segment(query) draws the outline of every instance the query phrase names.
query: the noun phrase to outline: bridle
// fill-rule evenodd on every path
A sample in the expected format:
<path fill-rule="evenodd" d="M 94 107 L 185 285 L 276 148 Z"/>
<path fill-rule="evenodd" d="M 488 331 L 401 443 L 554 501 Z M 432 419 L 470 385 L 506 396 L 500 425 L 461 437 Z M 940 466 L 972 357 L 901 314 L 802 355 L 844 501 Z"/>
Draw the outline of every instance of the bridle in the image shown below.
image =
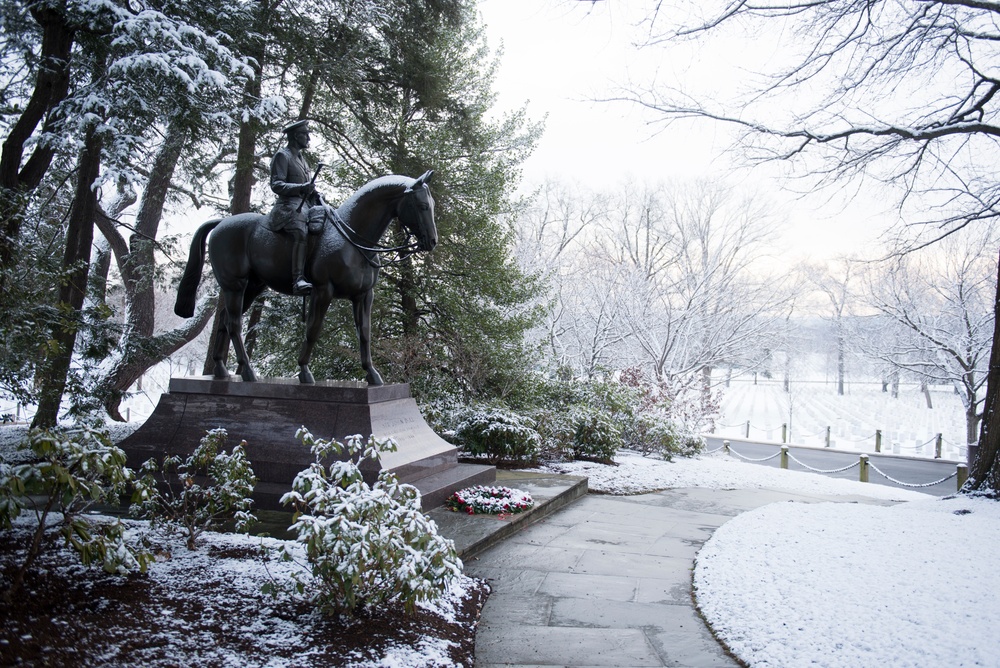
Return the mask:
<path fill-rule="evenodd" d="M 404 225 L 400 225 L 406 236 L 403 244 L 391 247 L 382 246 L 375 242 L 368 241 L 359 233 L 348 225 L 335 210 L 329 206 L 325 207 L 324 222 L 328 221 L 348 243 L 358 250 L 369 264 L 375 268 L 398 264 L 419 251 L 419 244 L 410 230 Z M 400 255 L 393 259 L 386 259 L 381 256 L 389 253 L 396 253 Z M 355 237 L 365 242 L 370 245 L 364 245 L 355 240 Z"/>

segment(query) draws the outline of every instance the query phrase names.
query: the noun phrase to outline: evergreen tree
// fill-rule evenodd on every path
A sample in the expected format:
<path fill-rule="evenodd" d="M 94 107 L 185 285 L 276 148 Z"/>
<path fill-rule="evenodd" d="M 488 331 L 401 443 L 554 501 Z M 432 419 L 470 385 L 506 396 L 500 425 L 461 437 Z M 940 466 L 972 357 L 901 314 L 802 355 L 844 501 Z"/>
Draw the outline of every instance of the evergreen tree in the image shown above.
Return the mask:
<path fill-rule="evenodd" d="M 387 382 L 410 382 L 418 395 L 505 396 L 516 390 L 532 357 L 522 341 L 535 316 L 528 305 L 542 287 L 536 277 L 525 275 L 512 259 L 513 214 L 519 203 L 515 193 L 521 162 L 527 157 L 541 129 L 520 112 L 499 120 L 492 118 L 494 65 L 472 2 L 457 2 L 446 5 L 399 3 L 393 19 L 382 24 L 381 41 L 367 42 L 363 77 L 317 88 L 310 114 L 342 160 L 336 176 L 345 187 L 338 197 L 379 175 L 393 173 L 415 176 L 429 169 L 436 170 L 432 184 L 440 243 L 433 253 L 411 257 L 383 269 L 373 312 L 373 352 Z M 333 377 L 358 377 L 357 345 L 347 308 L 331 309 L 324 343 L 318 346 L 312 368 Z M 286 373 L 294 368 L 294 341 L 300 332 L 281 324 L 294 320 L 295 303 L 275 306 L 265 317 L 270 350 L 286 349 L 265 360 L 265 368 Z"/>
<path fill-rule="evenodd" d="M 168 2 L 159 8 L 62 0 L 17 3 L 38 25 L 21 24 L 26 30 L 20 38 L 3 40 L 4 78 L 17 84 L 8 90 L 8 105 L 2 118 L 5 137 L 2 171 L 9 176 L 0 186 L 4 226 L 2 275 L 4 282 L 30 271 L 38 257 L 21 251 L 32 248 L 27 220 L 57 220 L 50 257 L 61 245 L 63 258 L 55 301 L 44 304 L 52 317 L 30 320 L 38 326 L 27 337 L 18 332 L 17 340 L 36 340 L 36 355 L 18 354 L 4 360 L 4 375 L 11 380 L 11 393 L 30 400 L 32 392 L 26 381 L 30 369 L 39 388 L 35 426 L 54 425 L 67 383 L 83 387 L 96 368 L 82 368 L 86 352 L 109 353 L 105 344 L 97 345 L 91 326 L 107 320 L 107 304 L 86 309 L 96 224 L 100 221 L 124 280 L 126 301 L 119 360 L 112 363 L 111 376 L 119 371 L 118 361 L 154 344 L 147 358 L 158 362 L 170 347 L 151 340 L 153 332 L 154 245 L 173 174 L 185 146 L 198 143 L 226 124 L 226 97 L 231 83 L 245 76 L 245 66 L 226 46 L 216 24 L 198 25 L 193 18 L 213 15 L 203 11 L 206 3 Z M 135 200 L 141 201 L 135 224 L 124 224 L 115 218 Z M 4 300 L 5 317 L 33 307 L 33 303 Z M 14 75 L 21 68 L 38 74 L 24 78 Z M 32 43 L 45 55 L 39 62 L 33 54 Z M 104 263 L 94 283 L 105 283 Z M 90 293 L 101 301 L 107 292 L 103 288 Z M 60 67 L 58 82 L 52 82 L 53 67 Z M 127 242 L 116 223 L 130 230 Z M 4 328 L 16 318 L 3 317 Z M 92 395 L 91 386 L 77 396 Z"/>

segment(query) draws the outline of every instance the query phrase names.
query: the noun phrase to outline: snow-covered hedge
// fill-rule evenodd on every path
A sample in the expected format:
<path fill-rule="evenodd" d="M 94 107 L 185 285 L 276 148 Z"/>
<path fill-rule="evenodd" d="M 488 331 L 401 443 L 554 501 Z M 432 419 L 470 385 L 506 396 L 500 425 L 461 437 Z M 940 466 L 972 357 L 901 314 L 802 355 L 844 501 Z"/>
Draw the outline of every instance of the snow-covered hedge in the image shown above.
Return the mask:
<path fill-rule="evenodd" d="M 655 412 L 643 412 L 638 414 L 628 425 L 625 431 L 626 446 L 645 455 L 658 454 L 668 461 L 672 460 L 674 456 L 690 457 L 699 453 L 704 447 L 704 440 L 699 436 L 687 433 L 663 415 Z"/>
<path fill-rule="evenodd" d="M 458 401 L 438 400 L 421 408 L 432 427 L 472 456 L 481 457 L 494 464 L 532 465 L 539 461 L 558 461 L 585 459 L 610 462 L 619 449 L 628 448 L 646 453 L 659 453 L 666 459 L 697 454 L 703 447 L 700 439 L 691 435 L 673 419 L 669 401 L 646 387 L 634 387 L 624 381 L 638 385 L 640 379 L 633 373 L 620 381 L 609 379 L 540 379 L 537 393 L 528 405 L 482 404 L 467 406 Z"/>
<path fill-rule="evenodd" d="M 621 429 L 619 425 L 609 414 L 587 406 L 579 406 L 573 411 L 574 427 L 573 450 L 575 459 L 592 459 L 604 462 L 610 462 L 617 451 L 623 445 Z"/>
<path fill-rule="evenodd" d="M 291 529 L 305 548 L 311 577 L 296 576 L 294 588 L 328 612 L 350 613 L 361 605 L 372 606 L 392 602 L 401 602 L 410 613 L 418 602 L 433 600 L 447 593 L 452 581 L 462 575 L 462 564 L 455 552 L 454 543 L 438 534 L 436 524 L 421 512 L 420 493 L 412 486 L 400 483 L 393 473 L 383 470 L 372 486 L 364 481 L 357 462 L 364 459 L 378 460 L 381 452 L 396 450 L 395 442 L 370 438 L 365 446 L 359 436 L 349 437 L 345 443 L 317 439 L 303 427 L 297 435 L 316 457 L 315 462 L 295 477 L 293 491 L 282 497 L 282 503 L 293 506 L 296 511 Z M 338 458 L 346 454 L 349 460 L 324 463 L 328 458 Z M 293 560 L 291 552 L 285 551 L 286 559 Z"/>
<path fill-rule="evenodd" d="M 506 409 L 489 406 L 468 409 L 461 421 L 455 429 L 454 436 L 467 452 L 475 456 L 484 456 L 491 464 L 508 463 L 519 465 L 527 465 L 535 462 L 541 443 L 541 439 L 533 424 L 533 419 Z"/>

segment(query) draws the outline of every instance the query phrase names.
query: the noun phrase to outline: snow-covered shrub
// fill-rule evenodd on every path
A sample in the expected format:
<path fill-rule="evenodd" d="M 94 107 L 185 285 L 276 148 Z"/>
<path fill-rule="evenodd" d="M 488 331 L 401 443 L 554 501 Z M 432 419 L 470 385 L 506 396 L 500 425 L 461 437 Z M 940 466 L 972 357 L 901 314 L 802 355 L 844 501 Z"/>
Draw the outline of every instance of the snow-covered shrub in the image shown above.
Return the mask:
<path fill-rule="evenodd" d="M 692 457 L 698 454 L 704 450 L 706 446 L 706 442 L 703 436 L 686 432 L 680 438 L 675 454 L 682 457 Z"/>
<path fill-rule="evenodd" d="M 395 443 L 370 438 L 364 446 L 360 436 L 349 437 L 346 444 L 318 439 L 303 428 L 296 435 L 314 454 L 316 461 L 295 477 L 292 491 L 282 498 L 282 504 L 293 506 L 296 511 L 291 529 L 305 548 L 312 578 L 296 577 L 295 588 L 300 594 L 308 592 L 312 601 L 328 612 L 350 613 L 358 607 L 394 602 L 402 603 L 407 612 L 413 612 L 417 602 L 436 599 L 446 593 L 453 579 L 461 575 L 462 565 L 455 552 L 454 543 L 438 534 L 436 524 L 421 512 L 419 492 L 412 486 L 400 483 L 393 473 L 383 470 L 371 487 L 364 481 L 357 462 L 364 459 L 379 460 L 380 452 L 395 451 Z M 341 457 L 346 454 L 350 459 L 323 465 L 327 457 Z M 291 552 L 285 551 L 286 558 L 292 559 Z"/>
<path fill-rule="evenodd" d="M 449 440 L 453 440 L 455 428 L 461 421 L 462 417 L 467 410 L 467 404 L 456 397 L 447 396 L 436 398 L 428 402 L 420 404 L 420 411 L 428 425 L 437 433 Z"/>
<path fill-rule="evenodd" d="M 623 445 L 621 429 L 616 421 L 607 413 L 589 406 L 578 406 L 572 411 L 575 425 L 573 443 L 574 458 L 592 459 L 603 462 L 611 462 L 615 453 Z"/>
<path fill-rule="evenodd" d="M 685 432 L 692 433 L 711 428 L 720 413 L 721 407 L 717 391 L 706 393 L 700 383 L 691 383 L 692 378 L 654 379 L 648 378 L 646 373 L 641 367 L 631 367 L 621 371 L 618 382 L 635 394 L 635 413 L 655 412 L 667 414 L 672 422 Z"/>
<path fill-rule="evenodd" d="M 573 414 L 568 411 L 545 408 L 534 412 L 535 428 L 540 437 L 539 459 L 545 461 L 559 461 L 572 460 L 574 453 L 574 438 L 576 427 Z"/>
<path fill-rule="evenodd" d="M 25 576 L 46 545 L 45 533 L 56 526 L 68 546 L 76 551 L 84 565 L 100 564 L 107 572 L 121 574 L 136 570 L 144 572 L 152 559 L 147 553 L 126 543 L 120 523 L 95 524 L 83 513 L 94 504 L 116 505 L 134 473 L 125 466 L 126 457 L 123 451 L 112 444 L 107 433 L 82 425 L 71 428 L 46 430 L 32 429 L 21 447 L 30 450 L 31 463 L 13 465 L 0 461 L 0 528 L 9 529 L 22 513 L 34 514 L 36 526 L 29 544 L 25 546 L 25 557 L 5 596 L 11 601 L 22 585 Z"/>
<path fill-rule="evenodd" d="M 486 406 L 469 409 L 455 431 L 455 438 L 465 451 L 475 456 L 484 456 L 490 464 L 506 463 L 517 464 L 530 464 L 536 461 L 541 439 L 533 424 L 533 420 L 506 409 Z"/>
<path fill-rule="evenodd" d="M 149 520 L 152 527 L 162 526 L 173 529 L 186 537 L 188 549 L 195 550 L 197 539 L 202 532 L 217 528 L 227 521 L 235 520 L 237 531 L 245 531 L 257 519 L 250 511 L 256 478 L 244 449 L 245 441 L 236 446 L 228 454 L 224 449 L 228 436 L 226 429 L 214 429 L 206 433 L 192 454 L 182 461 L 179 456 L 166 456 L 160 465 L 153 459 L 146 460 L 140 471 L 141 477 L 135 483 L 131 509 L 132 515 Z"/>
<path fill-rule="evenodd" d="M 626 446 L 645 455 L 656 453 L 669 462 L 674 456 L 691 457 L 698 453 L 704 446 L 703 440 L 699 437 L 685 432 L 665 416 L 654 412 L 644 412 L 636 415 L 625 431 Z"/>

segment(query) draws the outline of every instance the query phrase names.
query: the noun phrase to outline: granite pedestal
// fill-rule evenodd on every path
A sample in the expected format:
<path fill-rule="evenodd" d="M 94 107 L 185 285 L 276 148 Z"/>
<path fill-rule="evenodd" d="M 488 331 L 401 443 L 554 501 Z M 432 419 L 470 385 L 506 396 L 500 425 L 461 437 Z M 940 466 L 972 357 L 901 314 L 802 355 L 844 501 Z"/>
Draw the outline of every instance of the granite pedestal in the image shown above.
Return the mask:
<path fill-rule="evenodd" d="M 471 485 L 493 483 L 496 473 L 493 467 L 457 463 L 457 448 L 442 439 L 426 424 L 406 384 L 369 387 L 365 383 L 324 381 L 308 386 L 291 379 L 265 379 L 251 384 L 237 380 L 219 381 L 206 377 L 172 378 L 152 415 L 139 429 L 119 445 L 128 455 L 128 465 L 136 469 L 150 457 L 160 458 L 165 454 L 190 454 L 208 430 L 222 427 L 228 431 L 230 446 L 246 440 L 246 452 L 260 481 L 254 494 L 259 507 L 278 509 L 280 496 L 289 491 L 295 475 L 314 461 L 312 453 L 294 435 L 303 425 L 317 438 L 342 440 L 358 433 L 366 440 L 372 433 L 378 438 L 394 438 L 399 450 L 383 454 L 380 467 L 369 460 L 360 466 L 367 482 L 373 482 L 382 467 L 395 473 L 401 481 L 416 486 L 421 492 L 425 510 L 441 504 L 453 491 Z"/>

